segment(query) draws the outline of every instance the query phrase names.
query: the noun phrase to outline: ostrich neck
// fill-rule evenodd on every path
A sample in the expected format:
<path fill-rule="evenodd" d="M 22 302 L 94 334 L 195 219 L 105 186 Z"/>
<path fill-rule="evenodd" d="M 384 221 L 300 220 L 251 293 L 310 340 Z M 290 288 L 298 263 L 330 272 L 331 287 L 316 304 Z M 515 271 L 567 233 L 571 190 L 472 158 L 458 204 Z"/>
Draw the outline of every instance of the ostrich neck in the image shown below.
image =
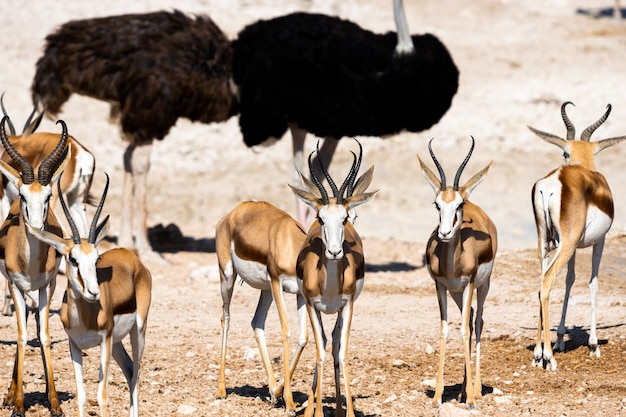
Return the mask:
<path fill-rule="evenodd" d="M 414 47 L 410 33 L 403 5 L 403 0 L 394 0 L 394 16 L 397 30 L 398 42 L 395 51 L 396 54 L 406 54 L 414 52 Z"/>

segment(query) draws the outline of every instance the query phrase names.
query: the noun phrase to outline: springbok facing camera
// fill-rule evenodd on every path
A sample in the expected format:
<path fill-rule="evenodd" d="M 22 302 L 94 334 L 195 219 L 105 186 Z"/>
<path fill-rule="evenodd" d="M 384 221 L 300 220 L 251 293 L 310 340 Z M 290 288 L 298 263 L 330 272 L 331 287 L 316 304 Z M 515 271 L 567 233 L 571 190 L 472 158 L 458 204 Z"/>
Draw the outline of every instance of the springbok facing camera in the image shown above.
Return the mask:
<path fill-rule="evenodd" d="M 309 181 L 300 173 L 303 182 L 307 187 L 307 191 L 290 186 L 296 196 L 316 211 L 317 215 L 311 226 L 299 255 L 297 263 L 298 285 L 307 302 L 307 309 L 314 335 L 316 347 L 316 364 L 313 382 L 304 416 L 311 417 L 315 409 L 315 417 L 323 417 L 322 394 L 323 367 L 325 358 L 326 338 L 322 326 L 321 313 L 338 315 L 333 333 L 332 350 L 334 359 L 336 402 L 336 416 L 343 416 L 342 400 L 340 392 L 340 375 L 343 374 L 347 413 L 348 417 L 354 417 L 354 408 L 351 394 L 347 360 L 348 339 L 353 311 L 353 304 L 360 294 L 364 282 L 365 264 L 361 239 L 350 221 L 354 208 L 369 201 L 377 192 L 364 193 L 373 178 L 373 166 L 368 170 L 355 182 L 362 155 L 356 157 L 348 175 L 339 189 L 322 164 L 320 166 L 332 189 L 333 197 L 329 198 L 328 194 L 313 169 L 312 152 L 309 157 L 309 168 L 313 182 Z"/>
<path fill-rule="evenodd" d="M 49 232 L 29 227 L 31 233 L 37 238 L 55 248 L 66 259 L 68 284 L 61 310 L 61 320 L 68 336 L 76 380 L 78 413 L 83 417 L 86 401 L 82 369 L 83 350 L 100 345 L 100 366 L 98 392 L 97 398 L 102 417 L 107 416 L 108 396 L 107 392 L 110 358 L 114 358 L 122 370 L 129 386 L 130 398 L 130 417 L 138 417 L 138 383 L 141 359 L 143 354 L 148 314 L 151 301 L 151 275 L 135 253 L 123 248 L 116 248 L 99 254 L 96 246 L 106 235 L 109 229 L 108 215 L 98 226 L 98 220 L 105 200 L 109 182 L 108 175 L 104 191 L 93 218 L 87 238 L 82 238 L 59 189 L 60 202 L 72 232 L 71 239 L 65 239 Z M 131 360 L 121 341 L 129 334 L 132 351 Z"/>
<path fill-rule="evenodd" d="M 299 251 L 305 240 L 306 234 L 301 225 L 285 212 L 266 202 L 257 202 L 249 201 L 238 205 L 218 222 L 216 228 L 216 251 L 220 273 L 220 284 L 223 303 L 221 360 L 217 394 L 218 398 L 226 398 L 225 367 L 227 339 L 230 321 L 230 306 L 235 282 L 238 276 L 251 287 L 261 290 L 257 308 L 252 321 L 253 330 L 268 377 L 268 384 L 272 405 L 282 394 L 287 412 L 295 412 L 295 405 L 292 398 L 291 379 L 308 338 L 304 297 L 299 292 L 296 277 L 296 262 Z M 277 384 L 268 352 L 265 336 L 265 324 L 268 310 L 275 299 L 280 322 L 283 347 L 284 381 Z M 297 295 L 298 316 L 300 333 L 296 353 L 290 361 L 289 341 L 290 335 L 283 291 Z"/>
<path fill-rule="evenodd" d="M 0 159 L 0 171 L 19 191 L 19 196 L 12 204 L 6 219 L 0 229 L 0 253 L 5 254 L 0 260 L 0 271 L 9 281 L 9 286 L 15 309 L 17 324 L 17 346 L 13 373 L 8 392 L 4 400 L 4 404 L 13 407 L 12 416 L 24 416 L 24 384 L 23 380 L 25 353 L 28 340 L 26 322 L 27 316 L 25 296 L 31 298 L 36 305 L 38 320 L 38 336 L 41 347 L 51 416 L 55 417 L 63 415 L 54 382 L 49 325 L 50 302 L 56 286 L 56 278 L 61 258 L 53 248 L 42 242 L 29 232 L 33 229 L 46 230 L 58 236 L 62 236 L 62 228 L 50 208 L 50 200 L 52 193 L 52 183 L 56 182 L 67 165 L 71 147 L 68 143 L 68 133 L 66 124 L 61 120 L 57 121 L 62 125 L 62 132 L 56 146 L 40 165 L 36 174 L 31 164 L 9 143 L 5 126 L 9 118 L 5 115 L 0 123 L 0 140 L 5 150 L 19 168 L 16 169 Z M 33 228 L 28 229 L 26 223 Z"/>
<path fill-rule="evenodd" d="M 441 318 L 439 364 L 433 402 L 438 405 L 442 403 L 445 348 L 449 331 L 447 313 L 447 293 L 449 293 L 461 311 L 462 318 L 461 333 L 463 341 L 465 366 L 464 385 L 462 393 L 468 406 L 475 407 L 475 399 L 482 397 L 482 385 L 480 369 L 480 341 L 483 324 L 483 306 L 488 293 L 492 271 L 497 249 L 497 231 L 495 225 L 482 209 L 468 200 L 470 194 L 485 178 L 492 163 L 469 179 L 463 186 L 458 185 L 461 175 L 472 153 L 474 146 L 474 139 L 472 136 L 472 145 L 465 159 L 459 167 L 452 186 L 447 185 L 444 170 L 436 158 L 429 141 L 429 152 L 439 172 L 439 178 L 426 166 L 418 155 L 418 159 L 422 173 L 435 192 L 435 206 L 439 213 L 439 224 L 428 240 L 426 252 L 426 262 L 430 274 L 435 282 Z M 476 355 L 475 359 L 476 377 L 472 382 L 471 361 L 471 339 L 474 328 L 476 339 Z M 472 330 L 472 300 L 476 288 L 477 298 L 475 326 Z"/>
<path fill-rule="evenodd" d="M 566 113 L 566 106 L 572 102 L 564 102 L 561 107 L 562 118 L 567 129 L 566 139 L 528 127 L 531 131 L 545 141 L 561 148 L 566 162 L 535 183 L 532 192 L 532 201 L 538 237 L 538 253 L 541 264 L 540 292 L 540 310 L 537 336 L 532 366 L 543 366 L 555 372 L 558 368 L 554 358 L 549 329 L 549 300 L 552 287 L 557 274 L 567 262 L 566 288 L 561 318 L 554 350 L 564 351 L 565 319 L 570 291 L 575 279 L 575 249 L 593 246 L 592 271 L 589 283 L 591 298 L 591 323 L 588 343 L 591 355 L 600 356 L 596 331 L 596 303 L 598 287 L 598 273 L 606 235 L 613 221 L 614 209 L 612 194 L 606 179 L 595 169 L 595 154 L 626 139 L 626 136 L 610 138 L 590 143 L 592 133 L 607 120 L 612 106 L 607 104 L 607 110 L 601 118 L 582 132 L 580 140 L 575 140 L 575 129 Z M 553 257 L 549 259 L 551 249 L 555 249 Z"/>

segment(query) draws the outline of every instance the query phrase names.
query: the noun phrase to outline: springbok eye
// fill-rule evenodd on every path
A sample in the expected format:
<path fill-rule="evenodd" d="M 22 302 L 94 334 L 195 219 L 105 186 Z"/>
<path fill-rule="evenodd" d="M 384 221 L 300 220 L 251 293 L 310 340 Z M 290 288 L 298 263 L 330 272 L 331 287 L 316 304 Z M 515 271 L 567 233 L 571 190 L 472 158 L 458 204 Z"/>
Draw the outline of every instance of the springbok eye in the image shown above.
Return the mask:
<path fill-rule="evenodd" d="M 440 207 L 438 203 L 436 202 L 433 203 L 435 207 L 438 211 L 440 211 Z"/>
<path fill-rule="evenodd" d="M 566 159 L 566 160 L 570 158 L 570 154 L 568 152 L 564 152 L 563 155 L 564 159 Z"/>
<path fill-rule="evenodd" d="M 463 210 L 465 203 L 463 202 L 457 207 L 457 211 L 459 211 Z"/>
<path fill-rule="evenodd" d="M 74 266 L 77 266 L 78 262 L 77 261 L 73 256 L 69 256 L 68 259 L 70 263 Z"/>
<path fill-rule="evenodd" d="M 321 217 L 318 216 L 317 219 L 320 225 L 324 225 L 324 222 Z"/>

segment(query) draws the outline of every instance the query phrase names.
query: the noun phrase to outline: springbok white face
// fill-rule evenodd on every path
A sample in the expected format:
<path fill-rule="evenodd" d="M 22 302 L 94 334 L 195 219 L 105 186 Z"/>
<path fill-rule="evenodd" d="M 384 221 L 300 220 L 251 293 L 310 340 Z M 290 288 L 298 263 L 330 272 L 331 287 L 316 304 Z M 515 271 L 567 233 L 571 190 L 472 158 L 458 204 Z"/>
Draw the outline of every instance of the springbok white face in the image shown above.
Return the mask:
<path fill-rule="evenodd" d="M 334 204 L 330 204 L 321 206 L 318 211 L 317 221 L 320 223 L 321 234 L 322 240 L 325 246 L 326 256 L 332 260 L 338 260 L 343 258 L 344 227 L 349 218 L 348 211 L 343 204 Z"/>
<path fill-rule="evenodd" d="M 99 259 L 98 244 L 106 235 L 109 229 L 108 215 L 101 224 L 96 225 L 104 203 L 109 183 L 109 178 L 107 174 L 106 185 L 101 199 L 93 218 L 88 238 L 81 238 L 77 226 L 72 218 L 66 203 L 62 195 L 59 181 L 57 183 L 60 201 L 67 220 L 72 232 L 72 238 L 66 239 L 44 230 L 38 230 L 29 225 L 31 233 L 44 242 L 54 247 L 60 254 L 64 255 L 66 262 L 66 273 L 70 287 L 76 292 L 80 294 L 85 301 L 92 302 L 99 300 L 100 294 L 96 263 Z"/>
<path fill-rule="evenodd" d="M 68 139 L 67 125 L 62 121 L 57 122 L 62 124 L 63 132 L 55 149 L 41 162 L 36 179 L 34 170 L 29 161 L 16 151 L 6 135 L 5 124 L 9 121 L 8 116 L 4 116 L 0 125 L 0 140 L 7 153 L 19 168 L 19 171 L 3 161 L 0 161 L 0 171 L 19 192 L 21 211 L 26 223 L 35 229 L 43 229 L 48 212 L 52 193 L 51 184 L 58 180 L 69 160 L 68 155 L 71 147 L 67 145 Z"/>
<path fill-rule="evenodd" d="M 454 191 L 451 186 L 447 188 L 447 189 L 437 194 L 434 204 L 439 213 L 438 237 L 444 242 L 449 241 L 452 237 L 456 235 L 462 223 L 464 199 L 458 191 Z"/>
<path fill-rule="evenodd" d="M 359 158 L 353 152 L 354 160 L 351 169 L 347 177 L 339 189 L 328 173 L 325 167 L 320 163 L 321 169 L 333 192 L 333 197 L 329 197 L 327 192 L 315 174 L 312 164 L 313 151 L 309 156 L 309 167 L 313 182 L 300 173 L 301 180 L 308 190 L 302 190 L 289 185 L 296 196 L 316 211 L 317 215 L 317 221 L 320 226 L 320 234 L 325 247 L 325 256 L 331 260 L 339 260 L 343 258 L 344 254 L 343 248 L 345 223 L 353 223 L 356 219 L 356 207 L 369 201 L 377 192 L 365 193 L 373 178 L 373 166 L 366 171 L 360 178 L 356 180 L 362 157 L 362 149 L 359 142 Z"/>
<path fill-rule="evenodd" d="M 43 229 L 45 220 L 47 216 L 50 204 L 50 200 L 52 195 L 52 190 L 50 185 L 42 186 L 37 182 L 30 184 L 22 184 L 19 188 L 19 195 L 22 213 L 26 223 L 37 229 Z"/>
<path fill-rule="evenodd" d="M 443 242 L 448 242 L 456 236 L 462 224 L 464 205 L 473 189 L 483 180 L 491 167 L 491 163 L 485 168 L 469 179 L 463 186 L 459 186 L 459 182 L 461 174 L 467 163 L 472 153 L 475 142 L 472 136 L 472 145 L 466 157 L 458 169 L 455 177 L 453 186 L 447 186 L 445 174 L 441 166 L 433 153 L 431 145 L 433 138 L 428 145 L 430 154 L 439 172 L 439 178 L 426 166 L 418 155 L 418 159 L 422 173 L 435 192 L 435 199 L 434 204 L 439 213 L 438 238 Z"/>

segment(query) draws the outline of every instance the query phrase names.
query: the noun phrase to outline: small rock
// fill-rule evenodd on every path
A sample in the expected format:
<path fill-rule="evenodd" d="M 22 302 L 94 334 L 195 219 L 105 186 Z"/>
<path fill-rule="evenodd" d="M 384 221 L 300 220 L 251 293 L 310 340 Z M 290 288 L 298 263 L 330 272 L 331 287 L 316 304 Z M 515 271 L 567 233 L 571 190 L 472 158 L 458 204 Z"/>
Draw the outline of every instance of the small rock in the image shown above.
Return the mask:
<path fill-rule="evenodd" d="M 398 398 L 396 394 L 392 394 L 392 395 L 386 398 L 383 402 L 383 404 L 388 404 L 394 401 Z"/>
<path fill-rule="evenodd" d="M 185 404 L 178 406 L 177 412 L 178 414 L 183 415 L 190 415 L 196 413 L 197 409 L 197 408 L 190 405 Z"/>

